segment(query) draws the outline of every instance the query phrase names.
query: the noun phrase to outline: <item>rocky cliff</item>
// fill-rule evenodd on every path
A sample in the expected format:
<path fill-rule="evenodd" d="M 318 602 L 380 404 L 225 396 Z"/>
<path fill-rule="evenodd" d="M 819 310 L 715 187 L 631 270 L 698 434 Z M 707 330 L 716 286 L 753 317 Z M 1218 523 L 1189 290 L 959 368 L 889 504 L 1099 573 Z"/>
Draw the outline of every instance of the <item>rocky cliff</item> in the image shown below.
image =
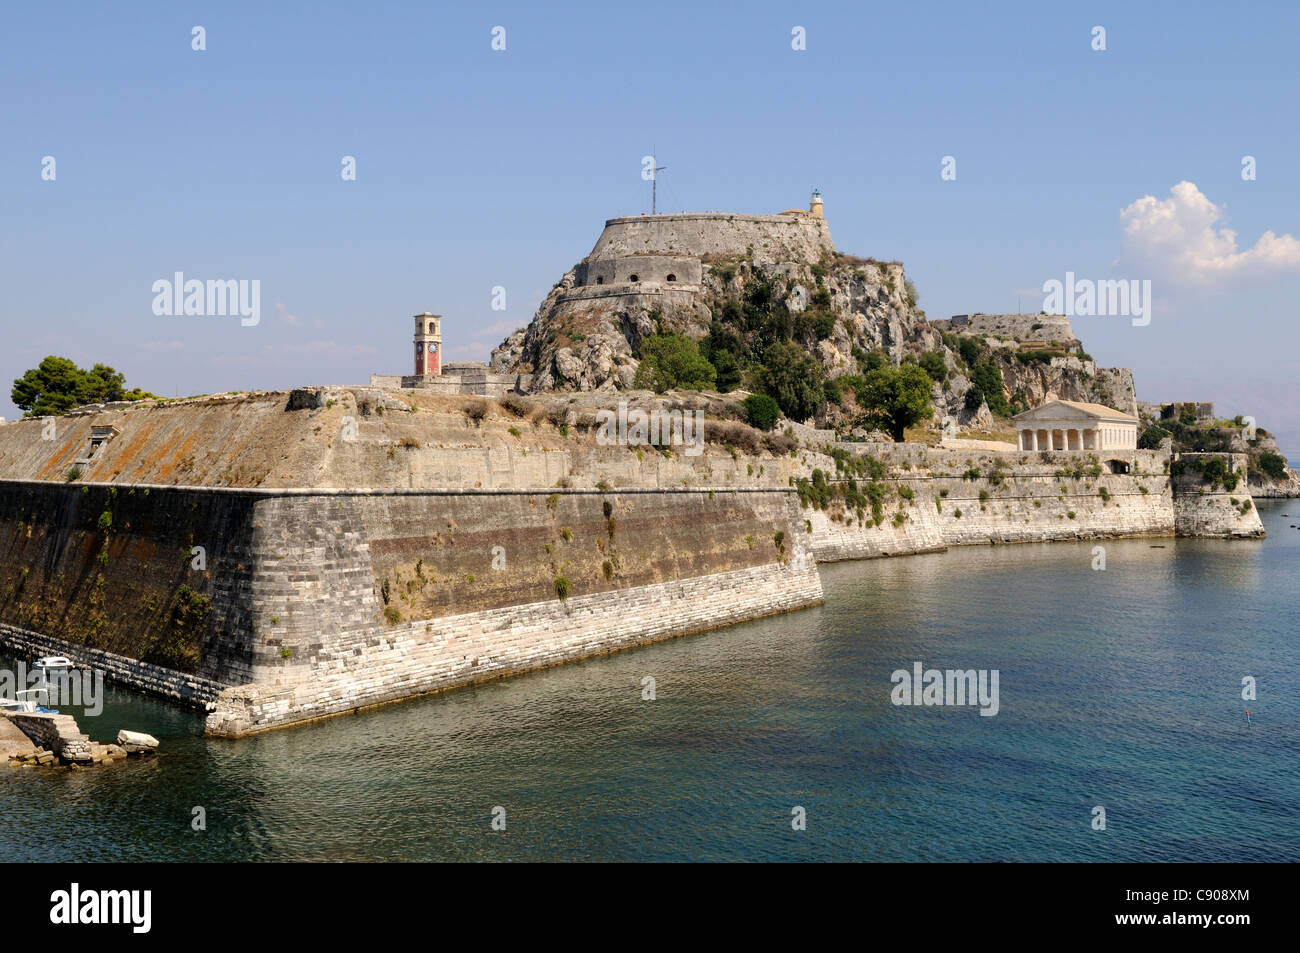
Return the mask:
<path fill-rule="evenodd" d="M 756 373 L 772 344 L 788 343 L 813 357 L 822 380 L 858 375 L 882 363 L 899 364 L 935 352 L 943 361 L 931 392 L 936 422 L 949 414 L 964 422 L 990 423 L 988 407 L 967 406 L 975 363 L 990 360 L 1001 371 L 1003 404 L 993 400 L 995 411 L 1019 410 L 1053 398 L 1100 402 L 1135 414 L 1136 398 L 1131 371 L 1099 367 L 1081 348 L 1064 316 L 1001 316 L 1010 320 L 959 327 L 927 320 L 901 264 L 851 256 L 836 251 L 823 221 L 798 209 L 775 216 L 694 215 L 610 220 L 592 252 L 558 281 L 528 326 L 513 333 L 493 352 L 491 366 L 498 373 L 532 373 L 534 391 L 633 390 L 643 342 L 653 334 L 677 334 L 701 343 L 708 356 L 725 349 L 741 371 L 727 383 L 719 365 L 719 389 L 761 390 Z M 841 388 L 831 387 L 828 409 L 817 423 L 841 424 L 852 416 L 852 401 L 840 403 Z"/>

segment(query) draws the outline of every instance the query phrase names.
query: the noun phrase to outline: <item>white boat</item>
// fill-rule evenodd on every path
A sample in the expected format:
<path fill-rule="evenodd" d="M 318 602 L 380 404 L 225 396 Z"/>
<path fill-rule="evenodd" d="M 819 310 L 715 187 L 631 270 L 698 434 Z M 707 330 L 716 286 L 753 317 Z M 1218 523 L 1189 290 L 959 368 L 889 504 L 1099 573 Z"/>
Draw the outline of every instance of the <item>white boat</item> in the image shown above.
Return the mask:
<path fill-rule="evenodd" d="M 39 704 L 39 696 L 45 693 L 45 689 L 36 689 L 16 692 L 16 697 L 12 699 L 0 699 L 0 710 L 16 713 L 57 713 L 57 711 L 45 707 Z"/>
<path fill-rule="evenodd" d="M 49 656 L 38 659 L 34 665 L 35 669 L 43 672 L 54 671 L 65 671 L 71 668 L 72 664 L 68 658 L 63 656 Z"/>

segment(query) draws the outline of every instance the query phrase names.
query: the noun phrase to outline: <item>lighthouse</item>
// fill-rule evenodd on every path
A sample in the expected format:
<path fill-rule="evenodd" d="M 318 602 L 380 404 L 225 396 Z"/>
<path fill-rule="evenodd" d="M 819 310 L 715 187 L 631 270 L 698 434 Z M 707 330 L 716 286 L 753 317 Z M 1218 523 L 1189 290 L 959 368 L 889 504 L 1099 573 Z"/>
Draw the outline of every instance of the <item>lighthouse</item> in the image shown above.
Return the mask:
<path fill-rule="evenodd" d="M 415 376 L 439 376 L 441 372 L 440 349 L 442 340 L 440 330 L 441 316 L 425 312 L 414 316 L 415 324 L 414 344 L 415 350 Z"/>
<path fill-rule="evenodd" d="M 809 210 L 813 217 L 820 219 L 824 219 L 824 214 L 822 194 L 819 189 L 814 189 L 811 197 Z"/>

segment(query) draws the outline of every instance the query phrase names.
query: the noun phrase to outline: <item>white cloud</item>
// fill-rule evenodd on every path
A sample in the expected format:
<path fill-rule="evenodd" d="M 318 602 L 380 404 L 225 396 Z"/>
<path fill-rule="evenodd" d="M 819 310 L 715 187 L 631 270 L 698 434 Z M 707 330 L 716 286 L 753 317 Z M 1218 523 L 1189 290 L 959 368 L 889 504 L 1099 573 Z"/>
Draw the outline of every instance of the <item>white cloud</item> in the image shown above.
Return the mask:
<path fill-rule="evenodd" d="M 139 345 L 140 349 L 147 352 L 166 352 L 183 350 L 184 346 L 182 342 L 178 340 L 162 341 L 164 340 L 149 340 L 143 342 Z"/>
<path fill-rule="evenodd" d="M 297 327 L 302 323 L 302 319 L 288 310 L 286 305 L 278 302 L 275 306 L 280 320 L 292 327 Z M 325 324 L 320 318 L 312 318 L 310 320 L 312 328 L 319 329 L 324 328 Z"/>
<path fill-rule="evenodd" d="M 1217 227 L 1225 211 L 1209 200 L 1191 181 L 1181 181 L 1173 187 L 1169 198 L 1161 200 L 1149 195 L 1140 198 L 1119 212 L 1124 231 L 1122 260 L 1133 266 L 1145 268 L 1186 281 L 1209 285 L 1231 276 L 1300 270 L 1300 242 L 1289 234 L 1277 235 L 1271 230 L 1263 233 L 1252 248 L 1238 250 L 1236 230 Z"/>
<path fill-rule="evenodd" d="M 299 320 L 296 315 L 289 312 L 285 304 L 278 302 L 275 306 L 281 320 L 291 326 L 298 326 Z"/>
<path fill-rule="evenodd" d="M 471 337 L 476 339 L 491 338 L 498 338 L 507 336 L 520 326 L 518 320 L 506 318 L 490 325 L 472 330 Z"/>

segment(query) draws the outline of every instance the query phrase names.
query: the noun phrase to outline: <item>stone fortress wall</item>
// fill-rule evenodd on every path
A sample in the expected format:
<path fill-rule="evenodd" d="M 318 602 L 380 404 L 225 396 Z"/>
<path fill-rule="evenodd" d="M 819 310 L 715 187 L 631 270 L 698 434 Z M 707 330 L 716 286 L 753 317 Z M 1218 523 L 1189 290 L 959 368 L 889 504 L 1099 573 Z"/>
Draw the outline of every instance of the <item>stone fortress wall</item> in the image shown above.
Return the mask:
<path fill-rule="evenodd" d="M 699 213 L 620 217 L 608 220 L 587 261 L 617 259 L 652 253 L 698 258 L 710 255 L 726 256 L 743 255 L 751 248 L 756 263 L 773 263 L 785 261 L 816 261 L 835 250 L 827 222 L 801 208 L 774 215 L 748 215 L 721 213 Z"/>
<path fill-rule="evenodd" d="M 968 315 L 956 315 L 949 319 L 932 320 L 930 324 L 942 331 L 950 331 L 965 334 L 1009 338 L 1019 342 L 1030 342 L 1048 344 L 1054 340 L 1071 350 L 1077 350 L 1081 345 L 1075 336 L 1067 316 L 1063 315 L 1019 314 L 972 314 Z"/>
<path fill-rule="evenodd" d="M 695 458 L 560 436 L 549 423 L 466 418 L 459 398 L 361 388 L 318 388 L 88 410 L 59 419 L 57 439 L 43 440 L 41 420 L 21 421 L 0 429 L 0 643 L 25 654 L 66 654 L 83 664 L 104 665 L 112 679 L 205 707 L 210 734 L 245 734 L 819 603 L 823 596 L 815 560 L 897 555 L 968 544 L 1128 535 L 1250 535 L 1262 529 L 1246 494 L 1209 493 L 1189 475 L 1171 482 L 1159 451 L 1125 451 L 1130 472 L 1088 477 L 1058 473 L 1093 463 L 1091 453 L 991 454 L 903 445 L 843 444 L 845 450 L 882 459 L 890 492 L 881 526 L 862 526 L 801 505 L 792 482 L 818 468 L 834 474 L 834 460 L 815 448 L 780 457 L 736 455 L 714 444 Z M 97 428 L 117 431 L 75 480 L 68 477 Z M 194 546 L 204 547 L 205 563 L 195 568 Z"/>
<path fill-rule="evenodd" d="M 696 458 L 569 442 L 544 423 L 545 441 L 511 436 L 505 420 L 478 427 L 459 410 L 440 414 L 436 396 L 342 388 L 141 406 L 60 418 L 56 440 L 42 440 L 41 420 L 5 426 L 0 448 L 0 643 L 25 654 L 66 654 L 79 663 L 107 667 L 111 679 L 205 707 L 209 733 L 238 735 L 819 603 L 822 588 L 788 481 L 794 461 L 765 459 L 756 475 L 718 446 Z M 111 418 L 118 432 L 76 480 L 67 476 L 94 430 Z"/>
<path fill-rule="evenodd" d="M 474 395 L 499 399 L 511 393 L 524 394 L 531 388 L 532 374 L 504 374 L 492 372 L 484 362 L 450 362 L 441 366 L 441 373 L 435 376 L 397 375 L 370 375 L 370 387 L 393 391 L 405 388 L 417 389 L 443 395 Z"/>
<path fill-rule="evenodd" d="M 624 258 L 604 259 L 580 263 L 575 270 L 577 286 L 643 282 L 674 283 L 698 286 L 702 279 L 702 264 L 699 258 L 644 254 Z"/>
<path fill-rule="evenodd" d="M 940 550 L 950 546 L 1103 538 L 1159 536 L 1210 536 L 1244 538 L 1263 536 L 1263 527 L 1244 484 L 1245 455 L 1228 455 L 1231 467 L 1242 474 L 1236 493 L 1207 487 L 1193 471 L 1171 480 L 1169 453 L 1157 450 L 986 453 L 928 448 L 915 445 L 839 444 L 855 455 L 873 456 L 889 464 L 888 492 L 882 525 L 862 524 L 839 511 L 804 508 L 811 529 L 813 554 L 820 561 L 866 558 Z M 808 466 L 819 466 L 835 480 L 834 460 L 821 456 Z"/>
<path fill-rule="evenodd" d="M 700 289 L 706 258 L 751 256 L 759 264 L 818 260 L 835 249 L 825 219 L 800 208 L 774 215 L 743 215 L 720 213 L 693 213 L 622 217 L 608 220 L 591 253 L 567 276 L 562 298 L 569 301 L 634 296 L 675 295 L 683 305 Z"/>

